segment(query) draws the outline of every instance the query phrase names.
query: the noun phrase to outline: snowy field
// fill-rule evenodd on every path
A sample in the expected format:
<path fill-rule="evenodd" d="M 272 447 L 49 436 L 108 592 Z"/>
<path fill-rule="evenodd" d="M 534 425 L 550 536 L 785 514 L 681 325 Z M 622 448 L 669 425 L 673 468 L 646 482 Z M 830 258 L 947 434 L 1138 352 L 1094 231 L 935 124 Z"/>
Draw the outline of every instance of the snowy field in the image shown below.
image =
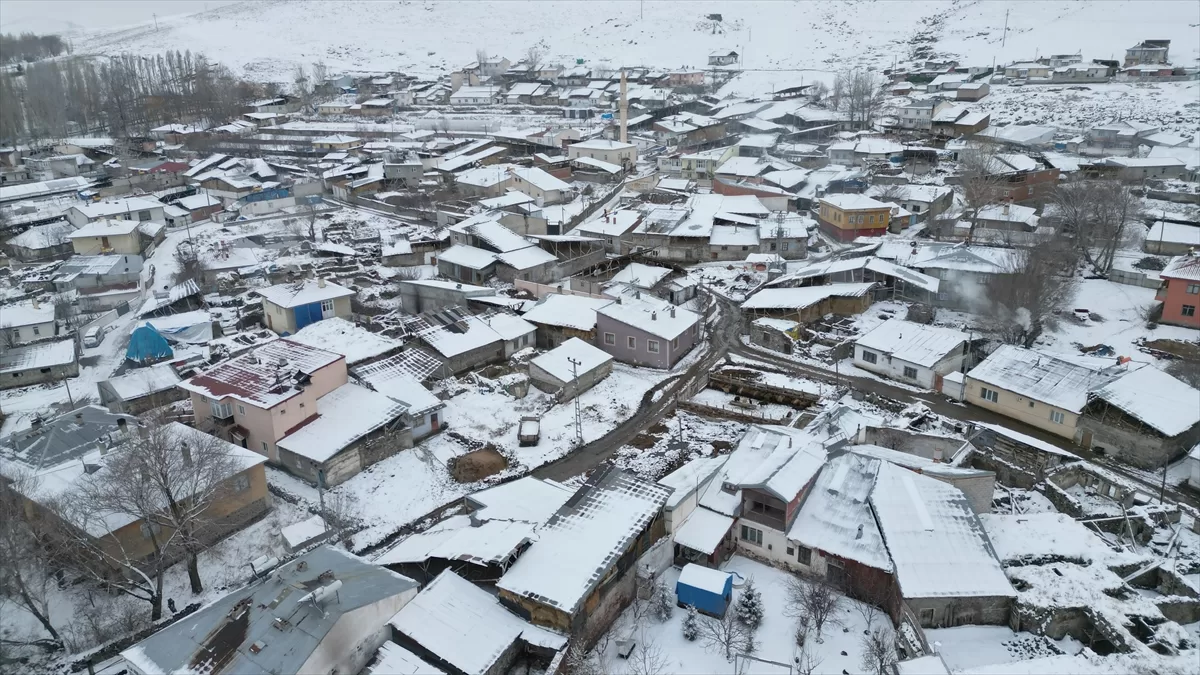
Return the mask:
<path fill-rule="evenodd" d="M 959 626 L 961 627 L 925 630 L 926 637 L 931 646 L 938 642 L 939 652 L 952 671 L 960 671 L 979 667 L 1011 663 L 1028 659 L 1061 654 L 1078 654 L 1084 646 L 1069 637 L 1058 641 L 1024 632 L 1018 633 L 1005 626 Z"/>
<path fill-rule="evenodd" d="M 493 0 L 466 2 L 342 0 L 318 2 L 246 2 L 218 7 L 187 17 L 159 17 L 157 30 L 144 9 L 128 11 L 129 27 L 117 30 L 118 19 L 106 16 L 105 30 L 75 37 L 75 52 L 105 55 L 128 51 L 147 54 L 182 48 L 203 52 L 255 80 L 291 82 L 294 66 L 324 60 L 331 72 L 400 71 L 426 75 L 459 67 L 474 60 L 477 48 L 515 60 L 535 44 L 545 49 L 548 62 L 573 63 L 578 57 L 593 65 L 681 67 L 706 67 L 709 52 L 730 48 L 743 54 L 743 66 L 754 68 L 831 70 L 846 66 L 886 67 L 919 47 L 932 46 L 936 53 L 957 56 L 978 66 L 1032 58 L 1039 53 L 1083 51 L 1085 58 L 1111 58 L 1114 52 L 1147 37 L 1172 40 L 1173 61 L 1187 65 L 1198 55 L 1195 3 L 1170 0 L 1155 3 L 1152 12 L 1140 1 L 1078 2 L 1063 0 L 1027 3 L 1007 16 L 1007 40 L 1002 40 L 1009 3 L 930 0 L 907 2 L 816 0 L 808 2 L 636 2 L 632 0 L 518 3 Z M 719 22 L 705 18 L 716 11 L 723 16 Z M 781 87 L 790 73 L 778 72 Z"/>
<path fill-rule="evenodd" d="M 1116 82 L 1080 85 L 1032 85 L 1017 87 L 1006 85 L 993 85 L 988 96 L 970 107 L 991 113 L 991 126 L 1013 124 L 1027 124 L 1051 126 L 1064 131 L 1082 132 L 1088 128 L 1117 119 L 1126 119 L 1158 124 L 1162 129 L 1190 136 L 1200 123 L 1200 81 L 1183 81 L 1160 83 L 1140 83 Z"/>

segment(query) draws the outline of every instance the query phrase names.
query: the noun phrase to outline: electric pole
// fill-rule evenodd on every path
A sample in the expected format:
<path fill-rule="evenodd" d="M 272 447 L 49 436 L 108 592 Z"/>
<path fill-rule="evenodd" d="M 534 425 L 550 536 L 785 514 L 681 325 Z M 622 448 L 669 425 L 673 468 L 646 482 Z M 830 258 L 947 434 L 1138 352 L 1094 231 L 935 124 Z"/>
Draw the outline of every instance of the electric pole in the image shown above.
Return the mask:
<path fill-rule="evenodd" d="M 568 356 L 568 362 L 572 365 L 573 381 L 575 386 L 574 397 L 575 433 L 576 447 L 581 447 L 583 443 L 580 401 L 579 399 L 580 395 L 577 368 L 582 362 Z"/>
<path fill-rule="evenodd" d="M 1007 31 L 1008 22 L 1010 9 L 1006 9 L 1005 22 L 1004 27 L 1004 31 L 1002 37 L 1002 49 L 1006 45 Z"/>

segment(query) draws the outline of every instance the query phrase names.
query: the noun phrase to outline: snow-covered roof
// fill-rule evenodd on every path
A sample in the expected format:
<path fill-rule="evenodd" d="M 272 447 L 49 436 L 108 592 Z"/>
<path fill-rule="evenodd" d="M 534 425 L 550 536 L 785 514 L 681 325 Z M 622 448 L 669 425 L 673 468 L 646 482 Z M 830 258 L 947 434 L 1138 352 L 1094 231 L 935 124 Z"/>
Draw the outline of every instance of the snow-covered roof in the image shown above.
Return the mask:
<path fill-rule="evenodd" d="M 378 333 L 372 332 L 340 317 L 334 317 L 309 324 L 290 337 L 294 341 L 345 356 L 349 366 L 399 350 L 403 346 L 402 342 Z"/>
<path fill-rule="evenodd" d="M 1190 280 L 1200 280 L 1200 255 L 1193 253 L 1174 257 L 1159 274 L 1163 278 Z"/>
<path fill-rule="evenodd" d="M 305 279 L 297 283 L 286 283 L 260 289 L 255 291 L 269 302 L 284 308 L 291 308 L 354 295 L 354 291 L 330 282 L 311 279 Z"/>
<path fill-rule="evenodd" d="M 1166 242 L 1189 245 L 1200 249 L 1200 226 L 1181 223 L 1168 222 L 1159 220 L 1155 222 L 1145 236 L 1145 242 Z"/>
<path fill-rule="evenodd" d="M 439 254 L 439 261 L 479 271 L 487 269 L 497 262 L 497 255 L 490 251 L 463 244 L 457 244 Z"/>
<path fill-rule="evenodd" d="M 445 675 L 444 671 L 431 665 L 405 648 L 389 640 L 382 645 L 378 651 L 374 665 L 364 669 L 364 675 Z"/>
<path fill-rule="evenodd" d="M 0 374 L 5 374 L 28 370 L 35 368 L 49 368 L 69 364 L 75 362 L 75 342 L 72 338 L 53 342 L 44 342 L 5 348 L 0 353 Z"/>
<path fill-rule="evenodd" d="M 531 360 L 531 365 L 535 365 L 562 383 L 573 381 L 573 366 L 581 374 L 586 374 L 613 360 L 611 355 L 576 337 L 572 337 L 550 351 Z"/>
<path fill-rule="evenodd" d="M 572 187 L 567 183 L 547 172 L 538 168 L 512 168 L 511 173 L 515 176 L 541 190 L 546 191 L 569 191 Z"/>
<path fill-rule="evenodd" d="M 603 139 L 592 139 L 570 145 L 567 149 L 576 148 L 590 150 L 619 150 L 636 149 L 636 145 L 629 143 L 623 143 L 618 141 Z"/>
<path fill-rule="evenodd" d="M 712 228 L 709 240 L 710 246 L 757 246 L 759 242 L 759 228 L 755 226 L 750 227 L 742 226 L 731 226 L 717 225 Z"/>
<path fill-rule="evenodd" d="M 101 219 L 92 221 L 68 234 L 67 237 L 72 240 L 92 237 L 125 236 L 138 230 L 140 222 L 136 220 L 106 219 Z"/>
<path fill-rule="evenodd" d="M 846 194 L 836 194 L 830 195 L 820 198 L 820 202 L 828 204 L 840 210 L 890 209 L 892 205 L 888 203 L 879 201 L 865 195 L 848 193 Z"/>
<path fill-rule="evenodd" d="M 500 564 L 518 552 L 520 548 L 534 538 L 534 527 L 528 523 L 496 520 L 485 522 L 477 526 L 471 526 L 468 518 L 462 518 L 461 527 L 444 527 L 410 535 L 375 558 L 373 563 L 381 565 L 424 563 L 431 558 L 465 562 L 482 566 Z"/>
<path fill-rule="evenodd" d="M 86 217 L 91 220 L 149 209 L 161 208 L 165 205 L 157 200 L 141 197 L 132 197 L 108 201 L 96 202 L 74 205 L 73 208 L 78 210 Z"/>
<path fill-rule="evenodd" d="M 851 453 L 847 453 L 830 460 L 822 469 L 787 534 L 788 539 L 877 569 L 892 572 L 892 563 L 868 501 L 880 464 L 880 460 Z"/>
<path fill-rule="evenodd" d="M 519 638 L 538 645 L 548 642 L 559 647 L 566 643 L 566 638 L 528 623 L 505 609 L 493 595 L 458 576 L 452 570 L 445 570 L 389 621 L 392 628 L 465 675 L 485 675 Z"/>
<path fill-rule="evenodd" d="M 353 376 L 376 391 L 404 404 L 408 409 L 409 415 L 418 415 L 445 406 L 442 402 L 419 383 L 440 367 L 440 363 L 421 349 L 409 349 L 396 355 L 383 360 L 355 367 L 350 371 Z"/>
<path fill-rule="evenodd" d="M 632 285 L 642 289 L 650 289 L 673 272 L 669 268 L 632 262 L 611 278 L 610 283 L 622 283 Z"/>
<path fill-rule="evenodd" d="M 55 312 L 54 305 L 50 303 L 39 303 L 32 301 L 0 306 L 0 328 L 6 329 L 55 322 Z"/>
<path fill-rule="evenodd" d="M 932 367 L 939 361 L 953 352 L 959 350 L 969 337 L 966 333 L 954 329 L 915 323 L 900 319 L 894 318 L 886 321 L 856 340 L 856 345 L 890 355 L 894 358 L 923 367 Z"/>
<path fill-rule="evenodd" d="M 508 341 L 515 340 L 523 336 L 536 332 L 536 326 L 516 315 L 505 311 L 493 310 L 479 315 L 474 316 L 483 321 L 504 340 Z"/>
<path fill-rule="evenodd" d="M 700 552 L 710 555 L 715 552 L 720 544 L 726 537 L 734 522 L 734 518 L 702 507 L 696 507 L 685 521 L 674 530 L 673 539 L 676 544 Z"/>
<path fill-rule="evenodd" d="M 672 492 L 666 503 L 665 508 L 672 509 L 678 506 L 687 496 L 704 487 L 726 460 L 728 456 L 718 456 L 714 457 L 698 457 L 691 460 L 678 469 L 658 480 L 658 484 L 672 488 Z"/>
<path fill-rule="evenodd" d="M 317 400 L 317 418 L 304 424 L 297 430 L 277 442 L 278 447 L 320 463 L 324 462 L 362 438 L 396 421 L 404 411 L 404 407 L 389 397 L 352 383 L 347 383 L 335 389 Z"/>
<path fill-rule="evenodd" d="M 699 501 L 700 505 L 726 515 L 734 516 L 739 513 L 742 488 L 753 487 L 770 492 L 789 503 L 818 472 L 826 457 L 825 449 L 809 433 L 789 427 L 768 425 L 754 425 L 748 429 L 717 475 L 704 491 Z"/>
<path fill-rule="evenodd" d="M 581 156 L 572 160 L 574 163 L 588 167 L 595 168 L 610 174 L 619 174 L 623 169 L 619 165 L 585 156 Z"/>
<path fill-rule="evenodd" d="M 1097 359 L 1095 363 L 1082 363 L 1078 359 L 1068 360 L 1058 356 L 1021 348 L 1013 345 L 1002 345 L 967 374 L 968 378 L 1006 390 L 1036 401 L 1072 412 L 1079 413 L 1086 403 L 1089 391 L 1101 387 L 1125 372 L 1124 368 L 1104 368 Z M 1108 363 L 1115 364 L 1114 358 Z"/>
<path fill-rule="evenodd" d="M 1089 400 L 1100 399 L 1117 408 L 1167 437 L 1173 437 L 1183 433 L 1200 423 L 1200 391 L 1162 371 L 1150 365 L 1146 365 L 1119 377 L 1091 393 Z"/>
<path fill-rule="evenodd" d="M 15 185 L 5 185 L 0 188 L 0 202 L 14 201 L 24 199 L 29 199 L 61 193 L 81 190 L 90 185 L 91 181 L 84 177 L 77 176 L 40 182 L 26 183 Z"/>
<path fill-rule="evenodd" d="M 447 359 L 487 345 L 506 340 L 480 317 L 473 315 L 465 317 L 455 324 L 454 328 L 439 325 L 423 330 L 419 335 L 431 348 Z M 528 323 L 530 332 L 536 331 L 536 327 Z"/>
<path fill-rule="evenodd" d="M 1092 530 L 1082 523 L 1062 513 L 1046 513 L 1004 514 L 980 514 L 979 518 L 987 533 L 997 557 L 1003 565 L 1015 565 L 1036 564 L 1048 560 L 1058 561 L 1067 560 L 1088 564 L 1095 562 L 1106 564 L 1119 555 Z"/>
<path fill-rule="evenodd" d="M 758 291 L 742 304 L 743 309 L 802 309 L 816 304 L 830 297 L 858 297 L 868 292 L 875 285 L 872 283 L 839 283 L 820 286 L 813 286 L 794 288 L 768 288 Z"/>
<path fill-rule="evenodd" d="M 688 563 L 681 570 L 677 582 L 685 586 L 702 590 L 719 595 L 723 595 L 731 573 L 692 563 Z M 697 509 L 698 512 L 705 509 Z M 733 519 L 729 519 L 731 525 Z"/>
<path fill-rule="evenodd" d="M 881 462 L 870 501 L 888 550 L 893 561 L 903 598 L 957 597 L 1012 597 L 1016 595 L 1001 567 L 982 527 L 961 490 L 939 480 L 918 474 L 887 462 Z"/>
<path fill-rule="evenodd" d="M 299 393 L 295 380 L 295 373 L 310 375 L 318 370 L 344 358 L 342 355 L 308 346 L 285 338 L 266 343 L 251 352 L 217 365 L 201 374 L 182 382 L 178 386 L 192 392 L 218 400 L 228 396 L 261 408 L 271 408 Z"/>
<path fill-rule="evenodd" d="M 652 335 L 668 340 L 674 339 L 689 329 L 699 321 L 699 315 L 689 310 L 677 307 L 666 301 L 643 294 L 640 299 L 633 299 L 627 296 L 621 297 L 619 302 L 600 307 L 596 312 L 613 320 L 633 327 Z"/>
<path fill-rule="evenodd" d="M 534 198 L 524 193 L 517 190 L 510 190 L 505 194 L 498 197 L 487 199 L 483 199 L 478 202 L 480 206 L 489 209 L 497 209 L 535 202 Z"/>
<path fill-rule="evenodd" d="M 568 327 L 583 331 L 594 330 L 596 323 L 596 311 L 613 303 L 612 299 L 559 294 L 553 294 L 544 298 L 535 306 L 523 315 L 524 320 L 542 325 Z"/>
<path fill-rule="evenodd" d="M 1015 431 L 1003 426 L 989 423 L 980 422 L 976 422 L 976 426 L 987 429 L 995 433 L 1017 442 L 1031 447 L 1041 451 L 1069 458 L 1073 460 L 1079 457 L 1058 447 L 1036 438 Z"/>
<path fill-rule="evenodd" d="M 572 614 L 628 549 L 645 527 L 658 515 L 670 492 L 669 488 L 644 481 L 629 472 L 610 466 L 597 470 L 579 490 L 539 532 L 539 540 L 513 564 L 497 584 L 498 588 Z"/>
<path fill-rule="evenodd" d="M 890 261 L 872 256 L 866 257 L 846 258 L 815 263 L 805 266 L 767 284 L 768 287 L 785 286 L 800 280 L 855 270 L 864 269 L 880 274 L 895 277 L 909 284 L 931 292 L 938 292 L 941 280 L 898 265 Z"/>
<path fill-rule="evenodd" d="M 948 194 L 952 193 L 952 189 L 946 186 L 932 185 L 905 184 L 903 185 L 874 185 L 869 187 L 866 192 L 868 196 L 885 200 L 889 198 L 905 201 L 913 201 L 931 203 Z"/>
<path fill-rule="evenodd" d="M 515 521 L 540 525 L 550 519 L 567 501 L 574 494 L 572 490 L 553 480 L 525 476 L 516 480 L 473 493 L 465 499 L 477 507 L 470 515 L 474 521 Z"/>
<path fill-rule="evenodd" d="M 508 251 L 495 255 L 499 262 L 516 270 L 525 270 L 552 263 L 557 261 L 557 257 L 538 246 L 529 246 Z"/>
<path fill-rule="evenodd" d="M 161 363 L 145 368 L 138 368 L 127 371 L 123 374 L 110 378 L 106 382 L 122 400 L 127 401 L 169 390 L 175 387 L 182 380 L 169 363 Z"/>

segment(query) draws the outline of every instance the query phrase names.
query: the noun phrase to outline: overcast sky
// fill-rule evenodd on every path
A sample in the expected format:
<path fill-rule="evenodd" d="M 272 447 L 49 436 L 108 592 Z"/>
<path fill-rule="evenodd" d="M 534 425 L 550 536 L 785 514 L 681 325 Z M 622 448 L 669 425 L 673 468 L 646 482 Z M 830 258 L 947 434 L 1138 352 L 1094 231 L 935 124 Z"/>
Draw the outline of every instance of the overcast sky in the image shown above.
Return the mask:
<path fill-rule="evenodd" d="M 194 13 L 229 4 L 236 0 L 0 0 L 0 32 L 12 33 L 23 32 L 47 33 L 80 32 L 118 28 L 152 21 L 156 13 L 160 19 L 166 16 Z"/>

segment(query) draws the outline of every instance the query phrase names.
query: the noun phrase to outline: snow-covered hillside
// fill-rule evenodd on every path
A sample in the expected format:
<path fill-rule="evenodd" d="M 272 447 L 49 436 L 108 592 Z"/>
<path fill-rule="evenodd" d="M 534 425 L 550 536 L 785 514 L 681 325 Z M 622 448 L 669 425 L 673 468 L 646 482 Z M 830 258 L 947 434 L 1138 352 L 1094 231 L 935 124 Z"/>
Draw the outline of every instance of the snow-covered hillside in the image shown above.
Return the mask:
<path fill-rule="evenodd" d="M 1085 58 L 1121 58 L 1124 48 L 1142 39 L 1172 39 L 1171 58 L 1178 65 L 1193 65 L 1200 54 L 1199 17 L 1193 0 L 1043 0 L 1016 4 L 981 0 L 821 0 L 757 2 L 682 2 L 623 0 L 461 1 L 266 0 L 230 5 L 186 17 L 160 18 L 158 31 L 151 24 L 79 37 L 74 44 L 81 53 L 109 54 L 124 51 L 154 53 L 169 49 L 200 50 L 250 78 L 289 82 L 295 66 L 323 59 L 332 72 L 399 70 L 416 74 L 440 73 L 474 60 L 477 48 L 515 60 L 536 43 L 546 48 L 549 62 L 573 63 L 580 58 L 592 64 L 705 67 L 709 52 L 731 48 L 744 54 L 743 68 L 836 70 L 849 65 L 885 67 L 923 47 L 979 65 L 1081 50 Z M 1001 46 L 1006 9 L 1010 8 L 1007 43 Z"/>

